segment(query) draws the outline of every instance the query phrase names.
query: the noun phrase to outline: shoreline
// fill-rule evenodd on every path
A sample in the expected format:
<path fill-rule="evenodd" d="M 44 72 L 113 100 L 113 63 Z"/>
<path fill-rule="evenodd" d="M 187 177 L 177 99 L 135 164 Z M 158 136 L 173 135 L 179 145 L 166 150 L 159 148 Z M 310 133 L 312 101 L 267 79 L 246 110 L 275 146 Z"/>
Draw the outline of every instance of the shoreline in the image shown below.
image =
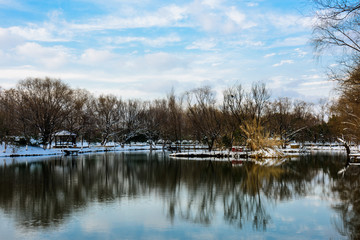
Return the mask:
<path fill-rule="evenodd" d="M 189 156 L 193 154 L 197 157 L 214 157 L 214 155 L 229 155 L 230 152 L 218 151 L 214 151 L 210 153 L 199 148 L 200 151 L 192 150 L 194 151 L 185 151 L 181 153 L 173 153 L 161 145 L 156 145 L 151 147 L 150 145 L 143 143 L 134 143 L 121 146 L 122 145 L 109 145 L 105 146 L 95 145 L 87 145 L 82 147 L 70 148 L 56 148 L 44 149 L 39 146 L 20 146 L 8 145 L 5 152 L 4 144 L 0 144 L 0 158 L 7 158 L 28 157 L 51 156 L 72 155 L 92 153 L 110 152 L 143 151 L 166 151 L 170 152 L 173 157 L 196 157 L 194 156 Z M 311 147 L 307 149 L 307 152 L 321 152 L 325 151 L 338 152 L 343 152 L 345 148 L 319 148 L 315 149 Z M 352 149 L 352 154 L 358 154 L 359 147 L 355 147 L 357 148 Z M 252 153 L 247 153 L 250 157 Z"/>
<path fill-rule="evenodd" d="M 44 149 L 41 147 L 37 147 L 31 146 L 27 148 L 25 147 L 20 147 L 9 145 L 6 150 L 5 152 L 3 145 L 0 145 L 0 158 L 7 158 L 26 157 L 49 156 L 61 156 L 66 155 L 66 151 L 73 152 L 80 154 L 92 153 L 109 152 L 132 151 L 158 151 L 163 149 L 157 146 L 150 148 L 150 146 L 145 144 L 135 144 L 133 145 L 125 145 L 124 147 L 118 146 L 98 146 L 96 145 L 92 146 L 88 146 L 81 148 L 58 148 Z"/>

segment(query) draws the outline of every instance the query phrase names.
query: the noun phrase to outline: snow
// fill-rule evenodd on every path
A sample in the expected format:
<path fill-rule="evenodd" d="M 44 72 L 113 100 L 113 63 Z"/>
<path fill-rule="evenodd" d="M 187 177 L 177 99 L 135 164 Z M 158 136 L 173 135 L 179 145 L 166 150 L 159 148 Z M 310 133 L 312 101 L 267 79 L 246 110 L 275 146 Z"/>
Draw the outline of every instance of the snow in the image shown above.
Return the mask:
<path fill-rule="evenodd" d="M 57 136 L 75 136 L 77 135 L 68 131 L 64 130 L 63 131 L 57 132 L 53 135 Z"/>
<path fill-rule="evenodd" d="M 53 155 L 62 154 L 62 152 L 58 149 L 50 149 L 44 150 L 43 148 L 39 147 L 27 146 L 29 147 L 21 147 L 10 145 L 7 146 L 6 151 L 5 149 L 5 145 L 1 143 L 0 148 L 0 157 L 20 156 L 34 156 L 49 155 Z"/>
<path fill-rule="evenodd" d="M 95 145 L 84 145 L 87 147 L 69 148 L 58 148 L 44 149 L 41 147 L 30 146 L 26 147 L 27 146 L 20 146 L 22 147 L 12 145 L 8 145 L 6 149 L 4 142 L 0 146 L 0 157 L 16 157 L 39 156 L 63 155 L 64 155 L 64 150 L 70 149 L 73 150 L 77 150 L 81 153 L 90 153 L 112 151 L 150 151 L 150 146 L 146 144 L 133 144 L 121 146 L 113 143 L 109 143 L 105 146 Z M 162 150 L 162 147 L 156 146 L 151 149 L 154 150 Z"/>
<path fill-rule="evenodd" d="M 277 149 L 265 148 L 267 149 L 262 149 L 255 151 L 250 154 L 250 157 L 257 158 L 276 158 L 280 157 L 284 155 L 282 152 Z"/>
<path fill-rule="evenodd" d="M 8 145 L 5 150 L 5 143 L 0 143 L 0 158 L 5 162 L 9 161 L 13 158 L 23 158 L 27 161 L 35 157 L 37 158 L 41 156 L 55 156 L 64 155 L 64 150 L 68 149 L 78 151 L 79 154 L 113 151 L 150 151 L 150 145 L 145 143 L 135 143 L 124 145 L 120 145 L 113 142 L 108 142 L 105 147 L 98 144 L 92 144 L 84 143 L 84 147 L 70 148 L 59 148 L 43 149 L 42 147 L 28 146 L 29 147 L 23 146 L 21 147 L 12 145 Z M 269 166 L 272 165 L 280 165 L 291 157 L 291 159 L 304 153 L 303 151 L 299 152 L 295 152 L 299 149 L 273 149 L 269 148 L 249 153 L 249 156 L 256 164 Z M 163 151 L 162 145 L 153 145 L 151 149 L 155 151 L 159 150 Z M 199 151 L 194 151 L 187 151 L 188 154 L 196 154 L 210 152 Z M 212 151 L 213 155 L 226 153 L 222 151 Z M 352 152 L 354 154 L 358 153 L 359 147 L 358 145 Z M 310 147 L 311 152 L 315 150 Z M 341 150 L 340 148 L 336 148 L 336 150 Z M 81 147 L 81 144 L 77 145 Z M 227 154 L 230 153 L 226 151 Z"/>

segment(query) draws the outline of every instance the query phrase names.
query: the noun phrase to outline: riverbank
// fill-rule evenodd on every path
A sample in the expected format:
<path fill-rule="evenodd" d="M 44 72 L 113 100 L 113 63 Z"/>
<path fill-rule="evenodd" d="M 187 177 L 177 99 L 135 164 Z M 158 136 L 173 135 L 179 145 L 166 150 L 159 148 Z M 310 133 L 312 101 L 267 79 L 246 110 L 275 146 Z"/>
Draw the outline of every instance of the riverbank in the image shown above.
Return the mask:
<path fill-rule="evenodd" d="M 162 146 L 153 146 L 150 150 L 150 145 L 146 144 L 141 144 L 117 145 L 109 145 L 105 146 L 95 145 L 87 145 L 86 147 L 72 148 L 59 148 L 43 149 L 42 147 L 30 146 L 20 146 L 8 145 L 5 150 L 5 145 L 1 143 L 0 148 L 0 157 L 21 157 L 42 156 L 61 155 L 65 155 L 68 150 L 75 152 L 78 154 L 91 153 L 101 152 L 118 151 L 143 151 L 158 150 L 162 150 Z"/>

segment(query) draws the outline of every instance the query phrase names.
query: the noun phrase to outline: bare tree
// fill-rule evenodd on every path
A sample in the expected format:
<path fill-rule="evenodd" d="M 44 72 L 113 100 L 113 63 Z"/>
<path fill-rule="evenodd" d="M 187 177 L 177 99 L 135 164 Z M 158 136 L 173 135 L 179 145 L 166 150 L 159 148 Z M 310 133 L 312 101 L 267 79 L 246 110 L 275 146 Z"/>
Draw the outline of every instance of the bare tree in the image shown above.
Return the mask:
<path fill-rule="evenodd" d="M 167 114 L 168 116 L 167 109 L 167 103 L 165 99 L 161 99 L 163 100 L 155 100 L 151 102 L 145 102 L 144 105 L 144 109 L 142 119 L 143 125 L 142 123 L 143 128 L 141 132 L 142 132 L 142 134 L 146 136 L 147 139 L 150 143 L 151 148 L 153 144 L 153 143 L 164 136 L 165 134 L 165 126 L 167 123 Z"/>
<path fill-rule="evenodd" d="M 174 141 L 182 140 L 184 135 L 184 127 L 185 121 L 184 112 L 182 106 L 182 101 L 183 99 L 176 96 L 173 90 L 168 94 L 167 99 L 167 110 L 168 112 L 167 125 L 165 126 L 166 130 L 167 139 Z"/>
<path fill-rule="evenodd" d="M 246 94 L 244 90 L 240 84 L 239 85 L 226 89 L 223 93 L 223 98 L 224 96 L 222 111 L 224 127 L 223 140 L 222 138 L 223 144 L 227 147 L 231 147 L 235 142 L 240 143 L 242 138 L 245 138 L 240 130 L 239 126 L 241 126 L 247 117 L 245 103 Z"/>
<path fill-rule="evenodd" d="M 187 94 L 188 110 L 188 115 L 189 119 L 193 126 L 193 130 L 197 135 L 199 140 L 206 142 L 208 146 L 208 150 L 211 151 L 216 141 L 219 137 L 222 131 L 222 127 L 223 125 L 221 117 L 221 113 L 217 107 L 214 93 L 211 91 L 210 87 L 203 87 L 201 88 L 195 89 Z"/>
<path fill-rule="evenodd" d="M 13 90 L 2 90 L 0 87 L 0 142 L 4 141 L 6 145 L 9 140 L 9 136 L 14 136 L 20 132 L 16 131 L 19 129 L 18 126 L 17 121 L 18 117 L 17 113 L 17 109 L 16 92 Z"/>
<path fill-rule="evenodd" d="M 102 95 L 93 100 L 92 104 L 95 123 L 97 130 L 100 131 L 101 137 L 101 145 L 105 145 L 109 141 L 111 137 L 114 139 L 115 135 L 118 131 L 120 119 L 121 116 L 119 110 L 119 106 L 121 101 L 116 97 L 112 95 Z"/>
<path fill-rule="evenodd" d="M 45 148 L 47 144 L 52 142 L 54 133 L 59 130 L 64 122 L 68 117 L 72 110 L 72 102 L 73 90 L 69 88 L 66 84 L 57 79 L 45 78 L 46 79 L 34 78 L 29 78 L 19 82 L 16 89 L 17 89 L 19 96 L 20 106 L 22 113 L 21 117 L 23 118 L 24 124 L 28 124 L 33 129 L 35 134 L 40 134 L 41 142 Z"/>
<path fill-rule="evenodd" d="M 316 10 L 315 15 L 316 21 L 314 27 L 313 36 L 312 40 L 317 51 L 321 51 L 330 47 L 339 47 L 347 54 L 351 53 L 357 55 L 360 53 L 360 47 L 359 43 L 360 37 L 360 5 L 359 1 L 351 0 L 313 0 Z"/>
<path fill-rule="evenodd" d="M 354 103 L 348 95 L 342 95 L 331 107 L 332 118 L 331 119 L 332 121 L 336 120 L 336 127 L 340 127 L 341 132 L 344 136 L 344 139 L 350 142 L 355 140 L 356 141 L 360 141 L 360 104 Z"/>
<path fill-rule="evenodd" d="M 231 146 L 235 139 L 239 143 L 243 144 L 248 136 L 243 129 L 247 126 L 251 125 L 255 123 L 257 125 L 253 127 L 260 127 L 270 96 L 270 94 L 266 87 L 264 83 L 257 82 L 252 85 L 251 89 L 247 92 L 243 89 L 241 85 L 226 89 L 224 92 L 224 99 L 222 111 L 223 113 L 223 120 L 226 124 L 225 125 L 225 129 L 226 133 L 222 140 L 230 141 Z"/>
<path fill-rule="evenodd" d="M 91 114 L 92 109 L 91 104 L 94 100 L 92 95 L 87 91 L 82 89 L 78 89 L 74 91 L 72 103 L 73 104 L 71 113 L 69 115 L 66 119 L 64 124 L 64 128 L 69 131 L 75 133 L 83 139 L 84 137 L 89 138 L 94 129 L 94 120 Z"/>
<path fill-rule="evenodd" d="M 292 131 L 288 136 L 289 140 L 295 140 L 299 142 L 303 142 L 307 139 L 315 133 L 311 132 L 313 126 L 314 126 L 320 123 L 319 119 L 313 114 L 314 112 L 314 105 L 313 103 L 309 103 L 301 100 L 295 100 L 293 104 L 293 113 L 292 120 L 291 125 L 292 123 Z"/>
<path fill-rule="evenodd" d="M 126 142 L 130 141 L 140 135 L 143 129 L 142 122 L 142 118 L 144 110 L 144 104 L 139 100 L 131 100 L 131 99 L 126 102 L 123 115 L 122 128 L 124 131 L 123 137 L 123 141 Z"/>
<path fill-rule="evenodd" d="M 309 103 L 302 101 L 298 100 L 294 101 L 288 98 L 279 98 L 273 102 L 268 105 L 268 111 L 266 117 L 268 120 L 266 124 L 270 131 L 280 137 L 284 146 L 293 140 L 298 140 L 302 141 L 309 140 L 313 140 L 313 135 L 317 134 L 315 133 L 309 134 L 316 129 L 310 129 L 314 126 L 321 123 L 318 117 L 313 114 L 313 105 Z M 310 132 L 307 135 L 305 131 L 306 130 Z"/>
<path fill-rule="evenodd" d="M 232 87 L 225 90 L 223 94 L 224 95 L 223 110 L 230 113 L 234 116 L 236 120 L 238 125 L 241 125 L 245 117 L 246 113 L 244 107 L 245 99 L 246 95 L 241 85 L 237 85 L 237 86 Z"/>
<path fill-rule="evenodd" d="M 358 139 L 360 138 L 358 131 L 360 115 L 359 109 L 360 101 L 359 94 L 360 96 L 360 2 L 353 0 L 313 0 L 316 8 L 316 21 L 314 27 L 313 37 L 312 41 L 317 52 L 321 52 L 333 48 L 343 50 L 343 55 L 342 64 L 336 69 L 332 71 L 331 76 L 338 84 L 338 91 L 340 95 L 338 102 L 332 106 L 332 114 L 341 119 L 343 129 L 345 134 L 350 135 Z M 332 117 L 332 120 L 337 119 Z"/>
<path fill-rule="evenodd" d="M 270 98 L 270 94 L 267 88 L 266 87 L 265 83 L 258 82 L 253 84 L 250 92 L 247 96 L 246 103 L 247 107 L 247 114 L 249 114 L 251 121 L 255 119 L 257 125 L 260 125 L 261 118 L 263 115 L 266 108 L 265 108 Z"/>
<path fill-rule="evenodd" d="M 288 98 L 279 98 L 273 102 L 268 107 L 267 111 L 268 111 L 266 115 L 268 120 L 267 124 L 271 132 L 277 134 L 281 139 L 285 144 L 288 140 L 288 136 L 292 133 L 293 129 L 291 125 L 292 113 L 292 101 Z"/>

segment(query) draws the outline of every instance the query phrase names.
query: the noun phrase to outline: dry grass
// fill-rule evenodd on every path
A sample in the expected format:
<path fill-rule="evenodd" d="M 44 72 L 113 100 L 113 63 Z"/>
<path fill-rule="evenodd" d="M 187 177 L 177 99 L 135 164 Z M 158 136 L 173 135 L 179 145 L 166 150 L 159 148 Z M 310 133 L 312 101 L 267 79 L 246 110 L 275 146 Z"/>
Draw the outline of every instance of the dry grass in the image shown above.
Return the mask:
<path fill-rule="evenodd" d="M 264 130 L 264 128 L 254 120 L 253 121 L 249 121 L 240 126 L 241 130 L 245 133 L 247 139 L 246 142 L 247 146 L 251 151 L 255 151 L 263 149 L 274 149 L 282 145 L 282 141 L 276 136 L 270 136 L 270 132 Z"/>

